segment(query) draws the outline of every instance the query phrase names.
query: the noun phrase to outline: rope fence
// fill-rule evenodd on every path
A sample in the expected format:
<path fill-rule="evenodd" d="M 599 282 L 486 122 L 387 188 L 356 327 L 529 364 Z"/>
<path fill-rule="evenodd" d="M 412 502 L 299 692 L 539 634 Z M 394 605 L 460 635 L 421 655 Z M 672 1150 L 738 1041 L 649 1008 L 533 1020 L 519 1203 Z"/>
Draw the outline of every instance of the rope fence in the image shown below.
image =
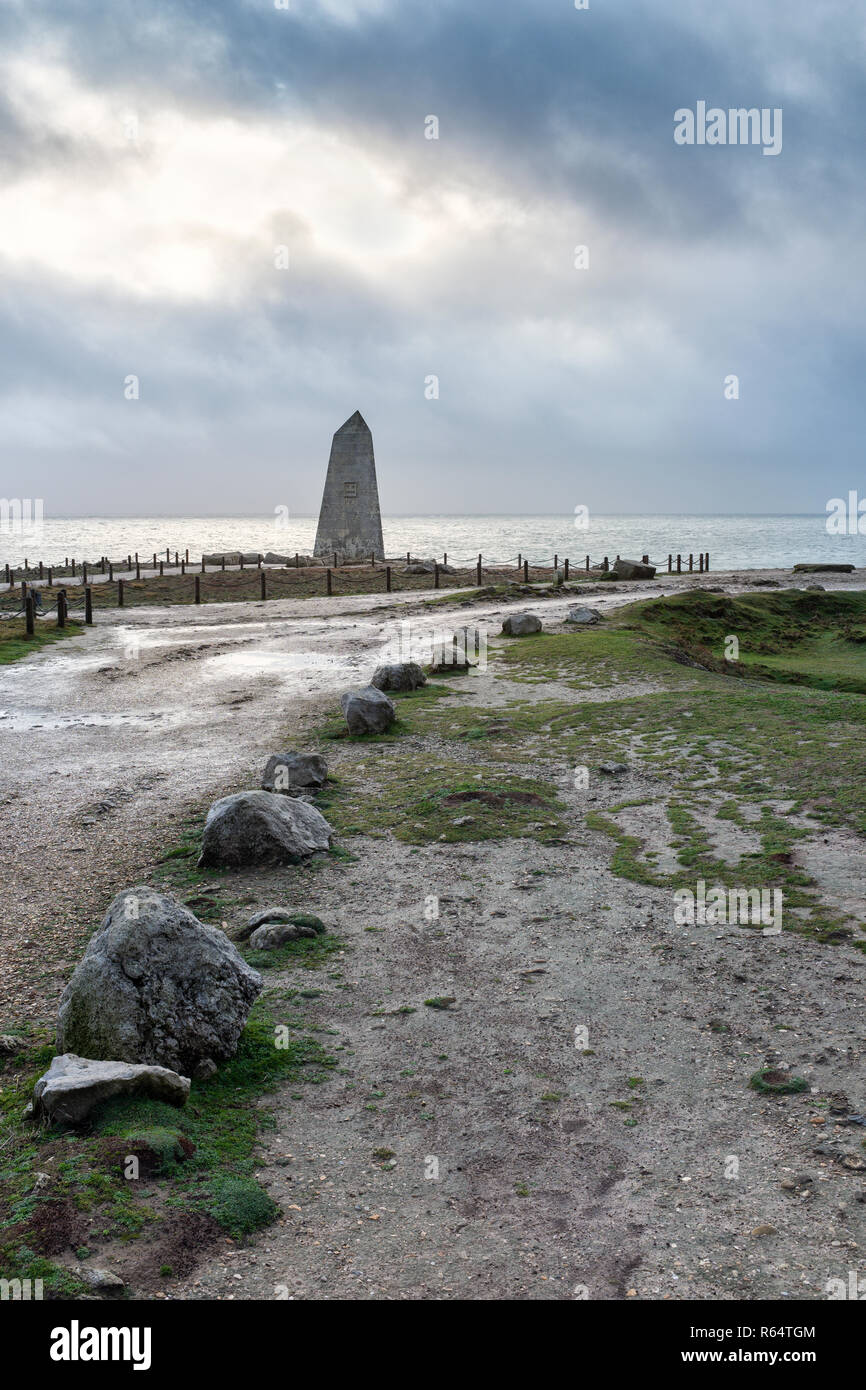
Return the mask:
<path fill-rule="evenodd" d="M 74 590 L 77 601 L 74 611 L 82 611 L 86 624 L 92 624 L 94 601 L 101 607 L 125 607 L 128 595 L 146 602 L 250 601 L 304 595 L 392 591 L 396 572 L 399 590 L 418 588 L 429 578 L 431 588 L 450 587 L 482 587 L 484 580 L 505 580 L 516 571 L 523 582 L 564 582 L 579 574 L 617 575 L 618 554 L 612 565 L 607 555 L 595 560 L 588 554 L 573 564 L 569 557 L 551 556 L 535 559 L 521 553 L 499 561 L 478 553 L 460 560 L 445 553 L 442 560 L 418 560 L 407 550 L 405 559 L 344 560 L 335 552 L 332 563 L 296 554 L 293 558 L 233 553 L 205 556 L 191 564 L 188 550 L 173 557 L 168 549 L 164 560 L 154 553 L 149 567 L 138 554 L 126 556 L 126 566 L 103 558 L 95 564 L 67 559 L 65 566 L 28 565 L 21 571 L 5 565 L 5 593 L 0 592 L 0 618 L 24 617 L 28 636 L 33 634 L 37 618 L 43 621 L 56 614 L 58 626 L 63 627 L 72 609 L 67 584 Z M 665 562 L 656 562 L 643 555 L 639 565 L 670 573 L 707 573 L 710 567 L 710 552 L 668 554 Z M 251 570 L 259 578 L 252 594 L 238 592 Z M 43 596 L 58 595 L 51 607 L 43 608 Z"/>

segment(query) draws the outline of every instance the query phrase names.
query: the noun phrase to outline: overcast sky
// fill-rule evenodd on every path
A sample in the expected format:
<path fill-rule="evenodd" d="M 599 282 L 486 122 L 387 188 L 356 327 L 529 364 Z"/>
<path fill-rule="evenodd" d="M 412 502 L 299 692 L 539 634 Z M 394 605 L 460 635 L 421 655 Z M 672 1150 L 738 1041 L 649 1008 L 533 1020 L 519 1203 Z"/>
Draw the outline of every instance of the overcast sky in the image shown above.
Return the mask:
<path fill-rule="evenodd" d="M 586 11 L 569 0 L 290 0 L 286 11 L 270 0 L 3 0 L 0 11 L 0 493 L 44 497 L 47 515 L 317 511 L 333 431 L 358 408 L 373 429 L 383 512 L 662 511 L 816 512 L 864 479 L 866 8 L 849 0 L 590 0 Z M 773 158 L 756 146 L 676 145 L 673 112 L 697 106 L 782 108 L 783 149 Z M 575 269 L 575 246 L 589 247 L 589 269 Z M 739 376 L 739 400 L 725 399 L 727 375 Z M 126 399 L 128 377 L 138 377 L 139 399 Z M 424 394 L 435 375 L 439 399 Z"/>

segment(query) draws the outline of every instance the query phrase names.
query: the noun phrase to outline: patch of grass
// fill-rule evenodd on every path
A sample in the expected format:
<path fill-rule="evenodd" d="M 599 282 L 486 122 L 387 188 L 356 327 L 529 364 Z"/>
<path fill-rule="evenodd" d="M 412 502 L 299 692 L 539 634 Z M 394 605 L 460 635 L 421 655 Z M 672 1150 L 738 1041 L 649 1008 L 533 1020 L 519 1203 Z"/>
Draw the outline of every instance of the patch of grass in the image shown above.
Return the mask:
<path fill-rule="evenodd" d="M 49 625 L 49 620 L 36 620 L 34 636 L 30 637 L 26 636 L 26 625 L 23 619 L 12 618 L 0 621 L 0 664 L 10 664 L 65 638 L 81 635 L 84 631 L 84 625 L 68 622 L 65 628 L 59 629 L 53 623 Z"/>
<path fill-rule="evenodd" d="M 343 942 L 335 936 L 326 933 L 312 938 L 299 938 L 272 949 L 258 949 L 240 946 L 241 953 L 248 964 L 257 970 L 283 969 L 295 965 L 314 970 L 322 968 L 334 953 L 343 948 Z"/>
<path fill-rule="evenodd" d="M 190 1198 L 190 1205 L 211 1215 L 232 1238 L 239 1239 L 273 1223 L 279 1215 L 279 1208 L 270 1196 L 253 1178 L 225 1173 L 219 1173 L 202 1184 Z"/>
<path fill-rule="evenodd" d="M 752 1075 L 749 1082 L 750 1087 L 762 1094 L 779 1095 L 796 1094 L 808 1090 L 808 1083 L 804 1078 L 788 1073 L 767 1067 L 759 1070 Z"/>

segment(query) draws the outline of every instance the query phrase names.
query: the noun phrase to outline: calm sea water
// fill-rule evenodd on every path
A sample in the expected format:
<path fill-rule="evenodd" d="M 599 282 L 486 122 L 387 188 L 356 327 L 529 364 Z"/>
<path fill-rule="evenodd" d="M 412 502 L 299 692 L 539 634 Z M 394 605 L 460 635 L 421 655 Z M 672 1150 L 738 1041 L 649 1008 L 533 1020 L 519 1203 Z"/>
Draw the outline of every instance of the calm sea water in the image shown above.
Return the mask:
<path fill-rule="evenodd" d="M 605 555 L 638 558 L 647 553 L 653 561 L 666 566 L 668 553 L 710 551 L 713 569 L 788 567 L 798 562 L 834 561 L 866 566 L 866 536 L 834 536 L 827 533 L 825 516 L 593 515 L 587 529 L 576 529 L 573 516 L 387 516 L 383 521 L 386 554 L 441 558 L 446 552 L 450 562 L 474 562 L 479 552 L 490 562 L 516 560 L 518 553 L 538 563 L 568 556 L 573 564 L 582 563 L 587 552 L 595 562 Z M 315 539 L 316 517 L 295 517 L 284 523 L 265 517 L 44 518 L 41 536 L 0 534 L 0 565 L 38 562 L 57 563 L 68 557 L 92 562 L 104 555 L 115 561 L 137 550 L 143 558 L 157 551 L 189 549 L 192 560 L 207 552 L 242 550 L 250 552 L 310 553 Z"/>

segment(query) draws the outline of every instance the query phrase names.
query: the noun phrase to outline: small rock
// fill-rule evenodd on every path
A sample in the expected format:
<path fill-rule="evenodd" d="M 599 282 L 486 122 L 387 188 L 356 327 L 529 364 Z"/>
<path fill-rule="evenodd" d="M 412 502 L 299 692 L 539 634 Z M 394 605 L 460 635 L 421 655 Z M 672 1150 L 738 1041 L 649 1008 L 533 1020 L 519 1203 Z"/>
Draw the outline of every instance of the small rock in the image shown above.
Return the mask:
<path fill-rule="evenodd" d="M 599 765 L 599 771 L 605 775 L 614 776 L 619 776 L 628 772 L 629 768 L 627 764 L 620 762 L 606 762 Z"/>
<path fill-rule="evenodd" d="M 752 1230 L 751 1235 L 754 1237 L 762 1237 L 776 1234 L 776 1228 L 768 1224 L 758 1226 Z"/>
<path fill-rule="evenodd" d="M 522 636 L 537 633 L 542 630 L 542 622 L 536 615 L 524 612 L 510 615 L 505 619 L 502 625 L 503 634 L 511 636 Z"/>
<path fill-rule="evenodd" d="M 287 921 L 279 922 L 271 921 L 258 926 L 250 935 L 250 945 L 255 949 L 274 949 L 296 939 L 313 938 L 319 933 L 316 928 L 302 921 Z"/>
<path fill-rule="evenodd" d="M 269 759 L 262 775 L 262 788 L 267 791 L 294 796 L 304 793 L 319 791 L 327 780 L 328 768 L 325 759 L 321 755 L 289 752 L 272 755 Z"/>
<path fill-rule="evenodd" d="M 119 1296 L 124 1290 L 125 1286 L 123 1281 L 113 1272 L 84 1265 L 80 1265 L 76 1268 L 75 1272 L 79 1278 L 93 1289 L 101 1294 L 108 1296 Z"/>
<path fill-rule="evenodd" d="M 566 622 L 578 625 L 592 625 L 601 621 L 602 615 L 600 611 L 588 607 L 576 606 L 569 610 L 568 614 L 565 620 Z"/>
<path fill-rule="evenodd" d="M 362 689 L 344 693 L 341 698 L 341 705 L 349 731 L 353 735 L 378 734 L 386 732 L 396 720 L 396 710 L 390 699 L 372 684 Z"/>
<path fill-rule="evenodd" d="M 411 691 L 426 684 L 426 677 L 418 664 L 413 662 L 406 662 L 379 666 L 375 671 L 370 684 L 380 691 Z"/>
<path fill-rule="evenodd" d="M 618 558 L 614 563 L 611 569 L 611 573 L 615 574 L 618 579 L 626 580 L 645 579 L 655 578 L 656 570 L 654 566 L 640 562 Z"/>
<path fill-rule="evenodd" d="M 332 828 L 317 809 L 301 799 L 260 790 L 245 792 L 221 798 L 210 807 L 205 824 L 198 867 L 243 867 L 262 864 L 296 863 L 315 853 L 329 849 Z"/>

